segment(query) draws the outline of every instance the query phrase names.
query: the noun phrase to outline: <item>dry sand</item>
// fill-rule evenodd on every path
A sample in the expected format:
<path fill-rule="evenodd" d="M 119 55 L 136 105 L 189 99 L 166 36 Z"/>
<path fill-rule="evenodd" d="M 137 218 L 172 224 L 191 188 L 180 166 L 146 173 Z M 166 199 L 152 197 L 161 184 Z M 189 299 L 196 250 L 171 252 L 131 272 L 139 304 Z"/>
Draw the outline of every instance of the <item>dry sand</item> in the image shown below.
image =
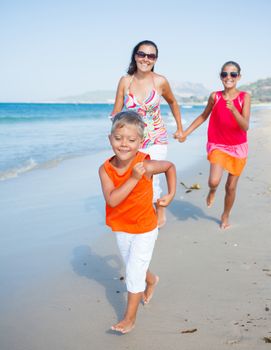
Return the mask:
<path fill-rule="evenodd" d="M 150 304 L 139 308 L 136 328 L 128 335 L 118 335 L 108 329 L 122 316 L 126 301 L 125 283 L 119 278 L 124 274 L 113 235 L 101 226 L 98 237 L 90 239 L 95 222 L 79 229 L 71 228 L 56 238 L 44 238 L 42 251 L 39 244 L 37 250 L 26 250 L 20 255 L 2 258 L 7 272 L 1 278 L 5 288 L 1 295 L 2 300 L 0 322 L 0 350 L 55 350 L 116 349 L 149 350 L 156 349 L 213 350 L 236 349 L 257 350 L 271 348 L 271 344 L 265 343 L 263 337 L 271 337 L 271 257 L 270 253 L 271 221 L 271 140 L 271 110 L 254 111 L 253 120 L 262 125 L 253 127 L 249 133 L 249 161 L 239 183 L 237 198 L 231 217 L 231 228 L 223 231 L 219 227 L 219 220 L 223 206 L 223 186 L 219 189 L 214 206 L 208 210 L 204 204 L 207 192 L 208 162 L 204 160 L 184 173 L 179 171 L 178 178 L 179 183 L 176 198 L 168 210 L 168 223 L 160 232 L 151 266 L 152 270 L 160 275 L 160 282 Z M 201 189 L 186 193 L 180 182 L 190 185 L 199 182 Z M 44 220 L 51 220 L 53 216 L 43 209 Z M 181 333 L 188 330 L 197 330 L 192 333 Z M 85 206 L 92 206 L 90 198 Z M 52 219 L 57 226 L 57 215 Z M 82 184 L 81 191 L 88 191 Z M 83 184 L 86 178 L 77 180 Z M 16 271 L 14 281 L 10 277 Z M 25 276 L 25 270 L 32 272 Z M 95 232 L 100 229 L 95 226 Z"/>

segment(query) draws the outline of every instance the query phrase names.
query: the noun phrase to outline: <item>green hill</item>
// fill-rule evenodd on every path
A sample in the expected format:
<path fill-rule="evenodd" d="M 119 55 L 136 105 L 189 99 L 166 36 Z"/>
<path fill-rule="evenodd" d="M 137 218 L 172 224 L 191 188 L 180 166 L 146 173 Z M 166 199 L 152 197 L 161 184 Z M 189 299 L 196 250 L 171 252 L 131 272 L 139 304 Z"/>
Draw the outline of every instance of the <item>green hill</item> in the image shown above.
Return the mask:
<path fill-rule="evenodd" d="M 206 100 L 210 92 L 202 84 L 198 84 L 187 82 L 179 83 L 181 82 L 173 82 L 172 85 L 173 91 L 177 99 L 181 104 L 186 103 L 201 102 Z M 82 94 L 73 96 L 68 96 L 57 99 L 58 102 L 88 103 L 114 103 L 116 92 L 115 90 L 98 90 L 86 92 Z"/>
<path fill-rule="evenodd" d="M 172 82 L 172 89 L 178 102 L 181 104 L 186 104 L 201 103 L 207 100 L 210 92 L 202 84 L 198 84 L 186 82 L 180 83 Z M 94 91 L 90 91 L 79 95 L 71 96 L 60 98 L 56 101 L 65 102 L 88 103 L 114 103 L 115 96 L 116 92 L 113 90 L 98 90 Z M 240 86 L 240 90 L 246 91 L 251 94 L 253 103 L 264 103 L 271 102 L 271 78 L 267 78 L 258 80 L 252 83 Z"/>
<path fill-rule="evenodd" d="M 271 78 L 267 78 L 265 79 L 261 79 L 249 84 L 243 85 L 238 88 L 241 90 L 246 91 L 250 93 L 252 97 L 252 102 L 255 103 L 271 102 Z"/>

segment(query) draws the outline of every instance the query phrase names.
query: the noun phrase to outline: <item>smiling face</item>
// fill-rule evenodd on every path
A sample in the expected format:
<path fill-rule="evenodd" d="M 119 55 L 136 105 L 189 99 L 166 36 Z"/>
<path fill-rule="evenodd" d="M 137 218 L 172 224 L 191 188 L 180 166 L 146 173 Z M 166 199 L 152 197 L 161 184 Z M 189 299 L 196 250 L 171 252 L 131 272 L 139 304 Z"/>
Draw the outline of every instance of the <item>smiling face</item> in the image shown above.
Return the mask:
<path fill-rule="evenodd" d="M 142 138 L 139 133 L 139 130 L 137 126 L 133 125 L 126 124 L 121 127 L 117 127 L 109 136 L 110 143 L 115 154 L 118 160 L 125 162 L 133 160 L 140 147 L 142 143 Z"/>
<path fill-rule="evenodd" d="M 228 89 L 235 88 L 236 86 L 238 81 L 240 80 L 241 76 L 239 72 L 237 67 L 234 65 L 233 65 L 230 64 L 223 67 L 223 71 L 220 73 L 220 77 L 225 89 L 226 88 Z"/>
<path fill-rule="evenodd" d="M 136 53 L 135 55 L 135 59 L 137 67 L 137 69 L 143 72 L 147 72 L 151 71 L 153 67 L 156 62 L 157 58 L 156 59 L 157 53 L 155 47 L 151 45 L 140 45 L 137 52 L 141 54 L 140 56 Z M 140 57 L 144 54 L 148 54 L 144 56 L 146 57 Z M 149 55 L 151 56 L 146 56 Z"/>

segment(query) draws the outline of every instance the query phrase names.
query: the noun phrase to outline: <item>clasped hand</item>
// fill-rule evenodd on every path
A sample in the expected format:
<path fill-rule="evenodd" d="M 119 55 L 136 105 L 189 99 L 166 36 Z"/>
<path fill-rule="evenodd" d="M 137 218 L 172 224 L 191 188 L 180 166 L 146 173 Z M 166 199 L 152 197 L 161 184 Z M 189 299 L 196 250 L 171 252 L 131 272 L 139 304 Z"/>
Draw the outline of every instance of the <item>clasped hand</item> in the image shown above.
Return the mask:
<path fill-rule="evenodd" d="M 146 171 L 144 167 L 143 162 L 140 162 L 136 164 L 133 168 L 132 173 L 132 177 L 133 177 L 138 180 L 140 180 L 142 176 L 143 176 Z"/>
<path fill-rule="evenodd" d="M 162 198 L 157 199 L 157 205 L 163 207 L 164 207 L 168 206 L 172 199 L 172 196 L 169 194 L 167 194 L 161 197 Z"/>
<path fill-rule="evenodd" d="M 235 109 L 235 105 L 234 107 L 233 101 L 228 99 L 227 101 L 226 99 L 226 106 L 229 110 L 233 112 Z"/>
<path fill-rule="evenodd" d="M 184 142 L 186 139 L 186 137 L 183 131 L 181 131 L 177 130 L 173 135 L 173 137 L 179 141 L 180 142 Z"/>

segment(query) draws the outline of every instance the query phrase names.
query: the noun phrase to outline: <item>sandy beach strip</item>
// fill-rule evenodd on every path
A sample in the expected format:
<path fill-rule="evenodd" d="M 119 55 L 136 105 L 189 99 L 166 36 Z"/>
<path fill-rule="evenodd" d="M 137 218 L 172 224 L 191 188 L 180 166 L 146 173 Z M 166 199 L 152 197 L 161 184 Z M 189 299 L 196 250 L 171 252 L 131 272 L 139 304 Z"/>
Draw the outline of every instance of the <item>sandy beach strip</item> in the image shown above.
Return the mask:
<path fill-rule="evenodd" d="M 223 232 L 219 227 L 219 220 L 223 206 L 223 184 L 218 191 L 213 208 L 207 209 L 205 203 L 209 165 L 205 158 L 204 139 L 170 147 L 169 158 L 175 161 L 178 169 L 178 189 L 176 197 L 168 210 L 168 222 L 160 232 L 150 269 L 160 275 L 160 282 L 151 303 L 146 306 L 140 306 L 136 327 L 129 335 L 117 335 L 108 329 L 122 316 L 126 301 L 126 291 L 123 279 L 124 273 L 113 235 L 104 225 L 104 206 L 96 170 L 103 161 L 106 154 L 66 161 L 55 168 L 34 171 L 23 176 L 0 184 L 1 230 L 0 280 L 0 344 L 1 350 L 44 350 L 127 349 L 140 350 L 150 349 L 221 350 L 233 348 L 251 350 L 270 348 L 263 338 L 271 337 L 271 257 L 270 253 L 271 201 L 271 109 L 253 110 L 251 129 L 249 133 L 249 160 L 239 183 L 236 202 L 231 215 L 231 228 Z M 184 171 L 182 165 L 184 154 L 192 146 L 190 157 L 196 157 L 196 162 Z M 201 188 L 187 193 L 181 182 L 189 186 L 197 182 Z"/>

